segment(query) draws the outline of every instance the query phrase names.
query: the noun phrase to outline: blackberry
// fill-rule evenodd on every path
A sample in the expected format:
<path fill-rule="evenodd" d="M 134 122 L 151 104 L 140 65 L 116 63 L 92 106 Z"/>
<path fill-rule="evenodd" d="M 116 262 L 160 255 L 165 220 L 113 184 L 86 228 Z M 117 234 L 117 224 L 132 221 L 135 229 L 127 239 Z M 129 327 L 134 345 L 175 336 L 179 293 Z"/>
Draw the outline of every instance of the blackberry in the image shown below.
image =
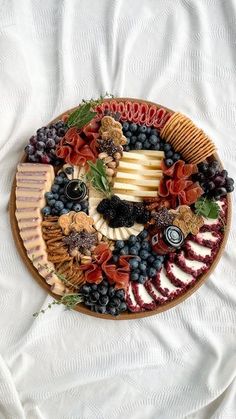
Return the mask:
<path fill-rule="evenodd" d="M 119 218 L 112 218 L 114 219 L 110 219 L 108 223 L 109 227 L 114 228 L 116 228 L 124 226 L 123 222 L 124 221 Z"/>
<path fill-rule="evenodd" d="M 136 218 L 137 223 L 144 224 L 145 224 L 149 221 L 150 217 L 150 215 L 149 211 L 142 211 L 144 212 L 137 217 Z"/>
<path fill-rule="evenodd" d="M 102 214 L 104 214 L 110 207 L 110 200 L 106 199 L 104 199 L 101 201 L 100 202 L 97 207 L 97 211 Z"/>
<path fill-rule="evenodd" d="M 103 215 L 104 215 L 105 218 L 109 220 L 112 220 L 116 218 L 116 210 L 112 208 L 108 208 Z"/>
<path fill-rule="evenodd" d="M 121 201 L 121 200 L 118 196 L 114 195 L 111 197 L 110 203 L 110 207 L 112 208 L 116 208 L 118 204 L 119 205 Z"/>

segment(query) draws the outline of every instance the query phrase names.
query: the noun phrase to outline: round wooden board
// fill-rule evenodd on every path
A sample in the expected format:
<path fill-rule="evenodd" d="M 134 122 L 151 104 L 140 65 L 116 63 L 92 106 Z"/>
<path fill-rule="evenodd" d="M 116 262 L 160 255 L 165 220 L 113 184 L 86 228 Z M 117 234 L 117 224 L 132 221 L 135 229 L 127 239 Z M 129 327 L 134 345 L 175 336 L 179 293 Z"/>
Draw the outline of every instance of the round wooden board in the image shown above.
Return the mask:
<path fill-rule="evenodd" d="M 228 237 L 230 228 L 231 216 L 231 199 L 228 193 L 227 198 L 227 205 L 228 205 L 226 221 L 226 226 L 224 234 L 224 237 L 219 250 L 209 270 L 198 278 L 194 285 L 183 294 L 175 298 L 175 299 L 160 306 L 154 310 L 137 313 L 133 313 L 125 312 L 116 317 L 105 314 L 99 314 L 92 311 L 82 304 L 77 305 L 75 309 L 76 311 L 95 317 L 102 318 L 108 320 L 123 320 L 136 319 L 154 315 L 170 309 L 174 307 L 192 295 L 207 279 L 217 266 L 225 247 Z M 32 276 L 44 290 L 58 301 L 61 297 L 56 295 L 51 291 L 50 287 L 40 275 L 33 265 L 28 257 L 21 238 L 19 232 L 18 224 L 15 216 L 16 206 L 16 197 L 15 193 L 16 185 L 16 180 L 14 179 L 12 186 L 9 204 L 9 212 L 12 231 L 15 243 L 19 253 Z M 133 98 L 115 98 L 116 101 L 123 101 L 128 100 L 132 102 L 147 103 L 147 104 L 156 105 L 173 113 L 174 111 L 163 106 L 152 102 Z M 60 115 L 48 124 L 48 125 L 60 119 L 64 114 L 69 113 L 76 109 L 76 107 L 67 111 Z M 26 161 L 26 154 L 21 158 L 21 162 Z M 216 153 L 213 157 L 221 161 Z M 105 99 L 106 102 L 113 99 Z"/>

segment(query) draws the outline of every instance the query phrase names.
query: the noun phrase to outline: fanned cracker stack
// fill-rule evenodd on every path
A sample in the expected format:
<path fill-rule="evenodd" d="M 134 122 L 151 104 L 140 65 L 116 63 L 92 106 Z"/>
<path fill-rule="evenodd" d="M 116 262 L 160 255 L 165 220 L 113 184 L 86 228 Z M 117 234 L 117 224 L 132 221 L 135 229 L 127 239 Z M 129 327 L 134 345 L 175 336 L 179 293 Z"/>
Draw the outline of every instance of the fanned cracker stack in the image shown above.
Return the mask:
<path fill-rule="evenodd" d="M 204 131 L 195 126 L 195 124 L 188 118 L 184 115 L 180 113 L 174 113 L 162 129 L 160 133 L 161 138 L 170 143 L 177 152 L 181 153 L 184 159 L 190 163 L 198 164 L 210 156 L 215 152 L 216 152 L 216 148 L 214 144 L 210 139 L 204 132 Z"/>

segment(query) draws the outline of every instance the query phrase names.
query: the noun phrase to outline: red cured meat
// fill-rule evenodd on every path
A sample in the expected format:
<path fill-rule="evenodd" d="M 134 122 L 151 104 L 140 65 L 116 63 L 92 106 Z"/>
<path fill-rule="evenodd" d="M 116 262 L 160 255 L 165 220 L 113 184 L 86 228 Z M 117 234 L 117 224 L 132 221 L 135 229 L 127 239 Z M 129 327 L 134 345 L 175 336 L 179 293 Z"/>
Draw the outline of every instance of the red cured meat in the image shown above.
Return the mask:
<path fill-rule="evenodd" d="M 84 166 L 88 160 L 95 161 L 97 157 L 98 151 L 97 153 L 96 142 L 98 136 L 99 124 L 95 119 L 86 126 L 81 130 L 77 130 L 77 128 L 73 127 L 68 130 L 65 135 L 61 140 L 57 147 L 56 152 L 57 156 L 62 159 L 66 162 L 75 165 L 79 165 Z"/>
<path fill-rule="evenodd" d="M 166 198 L 170 203 L 172 208 L 175 208 L 179 205 L 191 205 L 204 193 L 198 182 L 194 182 L 188 178 L 193 174 L 197 172 L 197 166 L 193 164 L 187 164 L 183 161 L 179 160 L 170 167 L 165 166 L 164 162 L 162 162 L 162 169 L 165 177 L 161 181 L 159 187 L 159 195 Z"/>
<path fill-rule="evenodd" d="M 145 103 L 134 102 L 128 101 L 117 101 L 114 100 L 97 105 L 96 110 L 98 113 L 97 119 L 101 119 L 107 111 L 114 113 L 119 112 L 121 121 L 127 120 L 139 124 L 145 124 L 149 126 L 153 125 L 156 128 L 160 130 L 162 129 L 172 114 L 172 113 L 162 108 L 158 108 L 158 106 Z"/>
<path fill-rule="evenodd" d="M 97 246 L 94 251 L 93 256 L 93 260 L 90 264 L 81 265 L 80 267 L 85 273 L 85 278 L 87 282 L 99 284 L 102 280 L 105 273 L 108 280 L 111 284 L 115 284 L 115 288 L 122 288 L 126 290 L 128 286 L 129 280 L 129 272 L 130 270 L 127 256 L 121 256 L 117 265 L 109 264 L 109 260 L 111 259 L 112 255 L 111 251 L 106 243 L 102 243 Z"/>

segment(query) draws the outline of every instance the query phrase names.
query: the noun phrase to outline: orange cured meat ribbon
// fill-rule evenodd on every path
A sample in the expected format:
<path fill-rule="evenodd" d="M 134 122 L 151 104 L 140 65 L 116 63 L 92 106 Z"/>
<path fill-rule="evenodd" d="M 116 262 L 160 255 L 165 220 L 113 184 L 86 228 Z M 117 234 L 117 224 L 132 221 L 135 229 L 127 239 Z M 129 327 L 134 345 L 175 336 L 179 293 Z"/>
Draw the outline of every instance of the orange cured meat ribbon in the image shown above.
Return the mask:
<path fill-rule="evenodd" d="M 189 179 L 192 174 L 197 173 L 197 165 L 191 164 L 187 164 L 183 161 L 179 160 L 170 167 L 168 168 L 162 161 L 162 169 L 165 177 L 161 180 L 159 188 L 159 196 L 164 197 L 169 201 L 172 208 L 175 208 L 179 205 L 191 205 L 204 193 L 198 182 L 194 182 L 190 179 Z"/>
<path fill-rule="evenodd" d="M 111 284 L 115 284 L 115 288 L 122 288 L 127 289 L 128 284 L 129 280 L 129 264 L 127 260 L 128 256 L 121 256 L 117 265 L 111 264 L 108 263 L 112 256 L 112 252 L 111 251 L 106 243 L 100 243 L 95 249 L 93 255 L 94 259 L 91 263 L 82 265 L 79 268 L 85 272 L 85 278 L 87 282 L 99 284 L 103 278 L 104 273 Z"/>

